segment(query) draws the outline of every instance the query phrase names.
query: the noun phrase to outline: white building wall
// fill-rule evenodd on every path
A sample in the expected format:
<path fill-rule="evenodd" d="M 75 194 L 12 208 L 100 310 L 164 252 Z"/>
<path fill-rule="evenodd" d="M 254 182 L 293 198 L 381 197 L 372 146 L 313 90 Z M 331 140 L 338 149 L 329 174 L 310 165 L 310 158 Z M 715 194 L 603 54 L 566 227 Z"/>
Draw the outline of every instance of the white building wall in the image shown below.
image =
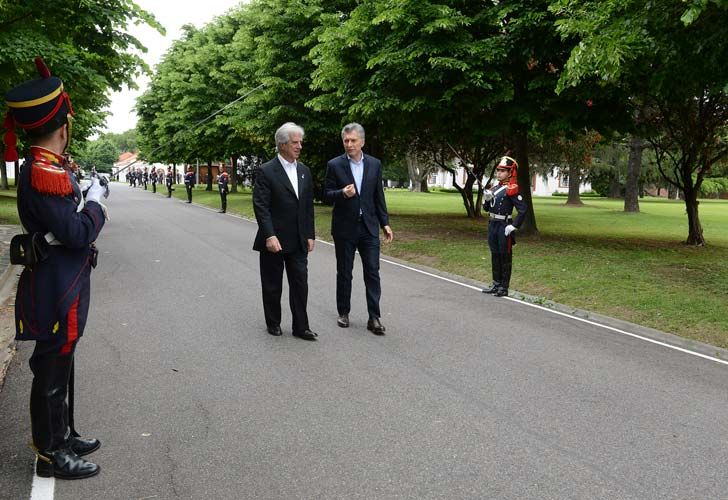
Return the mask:
<path fill-rule="evenodd" d="M 531 187 L 532 194 L 536 196 L 550 196 L 554 193 L 568 193 L 568 185 L 563 184 L 557 168 L 553 174 L 550 174 L 545 177 L 538 175 L 534 175 Z M 442 169 L 438 169 L 428 177 L 428 186 L 447 189 L 453 189 L 453 175 Z M 464 169 L 459 167 L 456 176 L 461 187 L 464 184 L 466 176 Z M 580 185 L 580 193 L 591 191 L 591 183 L 585 182 Z"/>

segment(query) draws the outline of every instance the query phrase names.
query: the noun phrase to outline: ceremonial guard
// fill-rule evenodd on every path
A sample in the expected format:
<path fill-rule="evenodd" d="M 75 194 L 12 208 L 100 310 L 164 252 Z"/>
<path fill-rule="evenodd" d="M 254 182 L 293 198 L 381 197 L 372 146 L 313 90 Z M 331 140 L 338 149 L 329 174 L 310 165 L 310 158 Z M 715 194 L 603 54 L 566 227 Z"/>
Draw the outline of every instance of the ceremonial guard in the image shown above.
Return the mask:
<path fill-rule="evenodd" d="M 149 168 L 145 167 L 142 176 L 143 184 L 144 186 L 144 190 L 147 190 L 149 179 L 149 174 L 148 169 Z"/>
<path fill-rule="evenodd" d="M 483 293 L 492 294 L 498 297 L 507 296 L 512 270 L 512 248 L 515 243 L 515 231 L 521 226 L 527 211 L 527 206 L 519 192 L 517 181 L 517 161 L 505 155 L 496 168 L 496 175 L 497 183 L 484 192 L 484 207 L 489 213 L 488 240 L 492 261 L 492 274 L 493 282 L 490 287 L 482 290 Z M 511 217 L 514 206 L 518 212 L 515 220 Z"/>
<path fill-rule="evenodd" d="M 171 198 L 172 195 L 174 179 L 173 180 L 174 175 L 171 167 L 168 167 L 165 180 L 166 185 L 168 193 L 167 198 Z"/>
<path fill-rule="evenodd" d="M 158 181 L 158 175 L 156 169 L 153 168 L 150 175 L 150 181 L 151 179 L 153 193 L 156 193 L 156 185 Z"/>
<path fill-rule="evenodd" d="M 218 213 L 226 213 L 229 176 L 225 170 L 225 166 L 220 166 L 221 171 L 218 177 L 218 186 L 220 194 L 221 200 L 221 209 Z"/>
<path fill-rule="evenodd" d="M 69 479 L 84 478 L 98 474 L 99 466 L 80 457 L 99 449 L 100 443 L 95 439 L 82 439 L 74 428 L 73 408 L 74 352 L 85 327 L 89 308 L 91 269 L 96 266 L 97 251 L 93 245 L 105 223 L 105 210 L 99 201 L 108 191 L 97 178 L 90 180 L 85 199 L 63 156 L 69 145 L 73 112 L 70 100 L 60 79 L 52 75 L 39 57 L 35 62 L 42 77 L 24 83 L 6 93 L 5 98 L 9 110 L 5 120 L 5 161 L 17 160 L 15 127 L 25 130 L 31 146 L 18 180 L 17 197 L 18 212 L 25 234 L 14 237 L 11 243 L 11 261 L 25 266 L 18 283 L 15 306 L 16 340 L 37 342 L 29 362 L 33 377 L 30 399 L 30 415 L 33 447 L 37 454 L 36 472 L 39 476 Z"/>
<path fill-rule="evenodd" d="M 184 178 L 184 182 L 187 193 L 188 200 L 187 203 L 192 203 L 192 191 L 195 185 L 195 176 L 193 171 L 191 167 L 189 167 L 186 173 Z"/>

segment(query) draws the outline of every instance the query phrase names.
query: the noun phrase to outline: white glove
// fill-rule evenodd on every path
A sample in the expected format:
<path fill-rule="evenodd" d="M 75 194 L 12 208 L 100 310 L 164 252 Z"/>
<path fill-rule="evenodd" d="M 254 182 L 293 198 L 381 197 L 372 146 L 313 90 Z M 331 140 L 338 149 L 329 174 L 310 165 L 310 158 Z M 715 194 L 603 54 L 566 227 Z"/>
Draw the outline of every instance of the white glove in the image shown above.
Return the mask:
<path fill-rule="evenodd" d="M 485 190 L 483 194 L 483 197 L 485 201 L 491 201 L 494 197 L 494 196 L 493 192 L 489 190 Z"/>
<path fill-rule="evenodd" d="M 101 198 L 105 192 L 105 188 L 100 185 L 98 178 L 93 178 L 90 186 L 86 195 L 86 202 L 93 201 L 99 204 Z"/>
<path fill-rule="evenodd" d="M 514 226 L 510 224 L 506 226 L 505 231 L 505 235 L 506 237 L 510 235 L 513 232 L 517 230 L 518 229 Z"/>
<path fill-rule="evenodd" d="M 108 215 L 108 208 L 103 203 L 99 203 L 101 207 L 106 221 L 109 221 L 110 219 Z"/>

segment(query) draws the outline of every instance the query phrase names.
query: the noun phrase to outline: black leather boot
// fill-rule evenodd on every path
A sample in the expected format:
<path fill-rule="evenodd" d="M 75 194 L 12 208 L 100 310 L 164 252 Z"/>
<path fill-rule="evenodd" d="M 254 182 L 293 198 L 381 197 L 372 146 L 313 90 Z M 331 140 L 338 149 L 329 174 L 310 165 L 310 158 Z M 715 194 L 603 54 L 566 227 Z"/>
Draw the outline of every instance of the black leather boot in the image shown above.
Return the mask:
<path fill-rule="evenodd" d="M 68 447 L 66 446 L 53 451 L 38 452 L 38 458 L 36 468 L 37 475 L 41 477 L 54 477 L 62 479 L 80 479 L 90 477 L 96 475 L 100 470 L 99 466 L 80 457 Z"/>
<path fill-rule="evenodd" d="M 498 297 L 508 296 L 508 292 L 511 275 L 512 267 L 512 261 L 509 255 L 505 255 L 501 266 L 503 279 L 500 286 L 494 295 Z"/>
<path fill-rule="evenodd" d="M 101 445 L 100 441 L 97 439 L 86 439 L 82 438 L 74 432 L 73 432 L 68 441 L 68 445 L 71 450 L 80 457 L 90 454 L 99 449 Z"/>
<path fill-rule="evenodd" d="M 493 282 L 489 287 L 482 289 L 482 293 L 491 294 L 495 294 L 501 285 L 501 254 L 491 254 L 492 268 L 492 272 Z"/>

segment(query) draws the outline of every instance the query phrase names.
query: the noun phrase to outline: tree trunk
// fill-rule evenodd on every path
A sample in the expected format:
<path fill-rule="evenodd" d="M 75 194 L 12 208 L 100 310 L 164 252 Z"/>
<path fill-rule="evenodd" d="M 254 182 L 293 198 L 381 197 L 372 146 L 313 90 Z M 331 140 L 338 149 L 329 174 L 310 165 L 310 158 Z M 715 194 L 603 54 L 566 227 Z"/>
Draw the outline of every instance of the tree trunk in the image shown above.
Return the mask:
<path fill-rule="evenodd" d="M 523 128 L 515 132 L 514 143 L 515 141 L 515 158 L 518 164 L 518 172 L 517 179 L 520 193 L 527 207 L 527 212 L 523 222 L 519 230 L 519 234 L 528 235 L 538 235 L 538 230 L 532 200 L 530 182 L 531 177 L 529 169 L 528 156 L 528 137 L 526 128 Z"/>
<path fill-rule="evenodd" d="M 703 230 L 699 218 L 697 194 L 697 190 L 691 190 L 690 192 L 686 191 L 685 194 L 685 200 L 686 210 L 688 217 L 688 237 L 685 244 L 699 246 L 704 246 L 706 242 L 703 235 Z"/>
<path fill-rule="evenodd" d="M 410 191 L 415 192 L 428 192 L 426 177 L 424 170 L 419 164 L 417 158 L 407 152 L 405 159 L 407 165 L 408 175 L 410 183 Z"/>
<path fill-rule="evenodd" d="M 207 185 L 205 190 L 208 191 L 212 191 L 212 169 L 211 160 L 208 159 L 207 164 L 208 171 L 207 172 Z"/>
<path fill-rule="evenodd" d="M 584 206 L 580 198 L 581 172 L 579 168 L 575 166 L 570 166 L 568 173 L 569 184 L 568 191 L 568 197 L 566 205 L 571 206 Z"/>
<path fill-rule="evenodd" d="M 640 212 L 639 203 L 639 181 L 644 145 L 642 139 L 636 136 L 632 136 L 630 140 L 630 151 L 629 155 L 627 176 L 626 180 L 624 210 L 626 212 Z"/>
<path fill-rule="evenodd" d="M 0 164 L 0 188 L 4 190 L 6 190 L 10 187 L 8 186 L 7 169 L 7 163 L 3 160 Z"/>
<path fill-rule="evenodd" d="M 14 162 L 14 185 L 17 187 L 19 179 L 20 173 L 19 160 L 16 159 Z"/>
<path fill-rule="evenodd" d="M 237 161 L 239 157 L 238 155 L 233 155 L 231 158 L 231 173 L 230 178 L 232 186 L 231 191 L 233 193 L 237 193 Z"/>
<path fill-rule="evenodd" d="M 611 179 L 610 178 L 608 198 L 613 199 L 617 199 L 621 197 L 621 186 L 619 180 L 619 172 L 615 171 L 615 172 Z"/>

